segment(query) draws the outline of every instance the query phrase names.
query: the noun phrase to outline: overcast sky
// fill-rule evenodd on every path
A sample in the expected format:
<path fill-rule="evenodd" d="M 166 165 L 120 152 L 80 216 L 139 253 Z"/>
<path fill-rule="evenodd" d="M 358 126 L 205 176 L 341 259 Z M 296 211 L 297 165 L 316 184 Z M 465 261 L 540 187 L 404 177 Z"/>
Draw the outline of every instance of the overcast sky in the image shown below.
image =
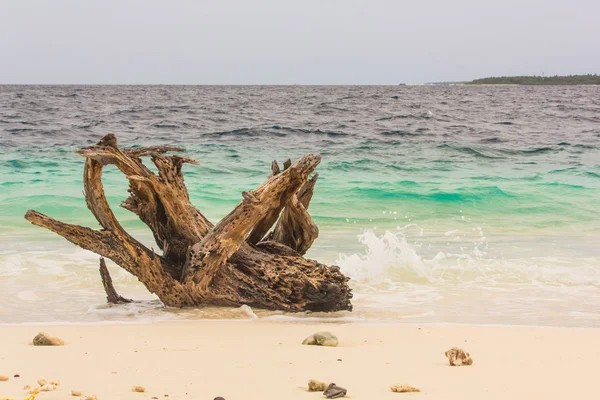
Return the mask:
<path fill-rule="evenodd" d="M 170 84 L 389 84 L 460 80 L 496 75 L 508 75 L 600 73 L 600 0 L 594 0 L 424 0 L 338 0 L 228 0 L 210 1 L 188 0 L 0 0 L 0 83 Z"/>

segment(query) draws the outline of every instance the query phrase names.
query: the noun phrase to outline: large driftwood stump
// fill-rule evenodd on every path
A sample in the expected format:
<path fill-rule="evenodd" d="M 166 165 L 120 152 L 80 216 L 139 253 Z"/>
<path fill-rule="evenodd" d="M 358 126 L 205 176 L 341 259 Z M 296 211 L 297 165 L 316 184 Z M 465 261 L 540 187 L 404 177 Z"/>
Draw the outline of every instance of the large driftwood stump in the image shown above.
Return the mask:
<path fill-rule="evenodd" d="M 88 207 L 101 226 L 100 230 L 64 223 L 32 210 L 26 213 L 25 218 L 32 223 L 57 233 L 76 245 L 110 259 L 135 276 L 167 306 L 178 307 L 205 305 L 232 306 L 247 305 L 260 308 L 295 312 L 351 310 L 352 293 L 347 279 L 336 266 L 328 266 L 302 257 L 318 235 L 318 229 L 307 211 L 318 176 L 309 177 L 321 160 L 319 156 L 309 154 L 293 163 L 287 161 L 282 172 L 275 161 L 272 165 L 272 173 L 264 183 L 254 190 L 242 193 L 243 200 L 215 226 L 190 202 L 182 171 L 183 163 L 198 164 L 195 160 L 176 155 L 166 156 L 167 152 L 185 150 L 177 147 L 159 146 L 119 149 L 115 135 L 108 134 L 98 144 L 78 150 L 78 154 L 86 158 L 84 170 L 84 192 Z M 151 229 L 162 255 L 155 253 L 127 233 L 116 219 L 106 199 L 101 179 L 103 166 L 114 164 L 129 180 L 129 197 L 120 205 L 135 214 Z M 142 163 L 143 156 L 149 156 L 158 170 L 157 175 Z"/>

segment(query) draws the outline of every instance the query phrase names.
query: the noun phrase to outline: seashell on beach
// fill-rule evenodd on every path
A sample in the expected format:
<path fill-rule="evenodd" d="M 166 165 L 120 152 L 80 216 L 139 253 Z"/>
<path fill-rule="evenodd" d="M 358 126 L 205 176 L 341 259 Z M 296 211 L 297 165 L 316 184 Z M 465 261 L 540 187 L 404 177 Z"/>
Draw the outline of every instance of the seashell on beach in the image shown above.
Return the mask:
<path fill-rule="evenodd" d="M 449 361 L 450 366 L 472 365 L 472 360 L 469 353 L 457 347 L 454 347 L 449 350 L 445 352 L 445 354 Z"/>

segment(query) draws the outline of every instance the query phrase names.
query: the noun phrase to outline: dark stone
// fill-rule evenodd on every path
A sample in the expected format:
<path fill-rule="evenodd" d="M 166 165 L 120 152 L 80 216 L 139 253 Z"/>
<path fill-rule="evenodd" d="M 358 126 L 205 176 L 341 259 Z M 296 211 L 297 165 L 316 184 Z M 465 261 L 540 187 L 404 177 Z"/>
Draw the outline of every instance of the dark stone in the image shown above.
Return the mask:
<path fill-rule="evenodd" d="M 334 383 L 330 383 L 326 390 L 322 394 L 328 399 L 334 399 L 341 398 L 345 396 L 347 392 L 347 389 L 338 386 Z"/>

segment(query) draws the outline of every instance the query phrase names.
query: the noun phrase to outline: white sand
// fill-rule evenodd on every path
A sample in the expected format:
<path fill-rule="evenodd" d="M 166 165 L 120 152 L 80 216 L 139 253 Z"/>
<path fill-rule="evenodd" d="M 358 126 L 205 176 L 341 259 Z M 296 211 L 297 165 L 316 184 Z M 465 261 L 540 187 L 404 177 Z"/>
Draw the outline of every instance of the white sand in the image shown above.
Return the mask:
<path fill-rule="evenodd" d="M 367 400 L 413 398 L 446 399 L 599 399 L 597 360 L 600 355 L 600 330 L 503 327 L 409 325 L 350 325 L 283 323 L 256 321 L 208 321 L 198 322 L 105 326 L 0 326 L 0 375 L 10 375 L 10 381 L 0 383 L 0 397 L 25 398 L 23 385 L 35 385 L 38 379 L 61 380 L 60 390 L 38 394 L 37 400 L 70 399 L 71 388 L 97 395 L 99 400 L 167 398 L 171 400 L 211 400 L 218 395 L 230 400 L 276 399 L 305 400 L 325 398 L 319 393 L 308 393 L 305 388 L 310 378 L 336 383 L 348 389 L 348 398 Z M 306 336 L 320 330 L 329 330 L 338 336 L 341 345 L 336 348 L 300 345 Z M 474 362 L 473 366 L 449 367 L 444 354 L 445 350 L 457 345 L 470 352 Z M 64 347 L 34 347 L 30 341 L 41 330 L 66 340 Z M 391 385 L 404 383 L 420 388 L 422 393 L 393 393 L 388 389 Z M 145 386 L 147 393 L 131 393 L 133 385 Z"/>

